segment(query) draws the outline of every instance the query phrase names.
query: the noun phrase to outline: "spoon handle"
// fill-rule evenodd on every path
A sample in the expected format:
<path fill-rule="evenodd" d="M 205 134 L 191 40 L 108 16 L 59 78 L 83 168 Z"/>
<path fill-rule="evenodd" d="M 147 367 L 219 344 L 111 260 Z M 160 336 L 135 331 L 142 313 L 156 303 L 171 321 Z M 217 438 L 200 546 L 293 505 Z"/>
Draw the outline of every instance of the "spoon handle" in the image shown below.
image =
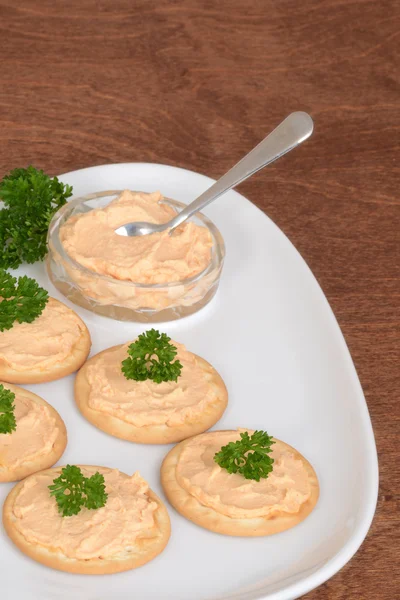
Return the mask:
<path fill-rule="evenodd" d="M 170 223 L 172 230 L 195 213 L 202 210 L 206 206 L 225 192 L 233 188 L 256 172 L 285 154 L 306 140 L 311 134 L 313 130 L 313 122 L 310 116 L 304 112 L 295 112 L 290 115 L 260 143 L 215 183 L 176 216 Z"/>

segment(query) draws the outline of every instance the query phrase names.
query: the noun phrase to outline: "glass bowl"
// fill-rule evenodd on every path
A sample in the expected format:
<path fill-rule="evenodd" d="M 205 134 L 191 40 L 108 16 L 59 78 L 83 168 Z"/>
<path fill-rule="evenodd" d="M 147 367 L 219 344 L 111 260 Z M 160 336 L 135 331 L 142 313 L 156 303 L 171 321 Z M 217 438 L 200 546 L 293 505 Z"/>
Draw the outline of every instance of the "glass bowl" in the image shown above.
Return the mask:
<path fill-rule="evenodd" d="M 61 243 L 59 234 L 61 226 L 72 216 L 106 206 L 119 195 L 122 191 L 104 191 L 77 198 L 64 205 L 54 216 L 49 226 L 47 243 L 49 250 L 46 260 L 48 274 L 57 289 L 72 302 L 98 314 L 122 321 L 153 322 L 169 321 L 178 319 L 196 312 L 210 302 L 217 290 L 223 265 L 225 253 L 224 241 L 218 229 L 207 217 L 200 213 L 189 220 L 208 229 L 212 237 L 213 243 L 210 263 L 203 271 L 195 276 L 179 281 L 157 284 L 146 284 L 123 280 L 99 274 L 81 265 L 68 255 Z M 179 212 L 186 206 L 182 203 L 164 197 L 161 202 L 167 204 Z"/>

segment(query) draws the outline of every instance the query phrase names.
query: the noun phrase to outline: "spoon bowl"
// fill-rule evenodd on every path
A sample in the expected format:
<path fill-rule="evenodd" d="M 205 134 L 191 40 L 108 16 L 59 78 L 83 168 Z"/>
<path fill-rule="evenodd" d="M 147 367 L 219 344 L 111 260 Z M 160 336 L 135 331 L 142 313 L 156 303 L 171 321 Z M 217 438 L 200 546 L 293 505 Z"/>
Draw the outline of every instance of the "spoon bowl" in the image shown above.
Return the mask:
<path fill-rule="evenodd" d="M 134 223 L 129 223 L 120 227 L 115 230 L 115 234 L 116 233 L 121 236 L 134 237 L 141 236 L 163 231 L 167 228 L 163 224 L 159 225 L 153 223 L 145 222 L 132 222 Z"/>

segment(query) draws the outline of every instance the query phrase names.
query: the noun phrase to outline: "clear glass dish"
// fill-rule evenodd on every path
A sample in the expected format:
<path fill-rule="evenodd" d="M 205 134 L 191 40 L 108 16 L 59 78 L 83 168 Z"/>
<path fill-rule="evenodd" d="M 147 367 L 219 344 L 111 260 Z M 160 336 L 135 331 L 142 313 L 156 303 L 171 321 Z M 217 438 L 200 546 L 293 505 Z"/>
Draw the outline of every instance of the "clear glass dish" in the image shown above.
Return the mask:
<path fill-rule="evenodd" d="M 119 195 L 122 191 L 105 191 L 77 198 L 64 205 L 54 216 L 50 224 L 48 234 L 48 244 L 49 250 L 46 260 L 48 275 L 58 290 L 72 302 L 98 314 L 122 321 L 155 322 L 175 320 L 194 313 L 210 302 L 217 290 L 223 265 L 225 253 L 224 241 L 218 229 L 207 217 L 199 213 L 190 220 L 208 229 L 213 239 L 213 243 L 210 262 L 206 269 L 192 278 L 160 284 L 145 284 L 122 280 L 99 274 L 81 265 L 68 255 L 62 245 L 59 235 L 60 227 L 72 216 L 105 206 Z M 165 198 L 161 201 L 172 207 L 179 213 L 186 205 L 174 200 Z"/>

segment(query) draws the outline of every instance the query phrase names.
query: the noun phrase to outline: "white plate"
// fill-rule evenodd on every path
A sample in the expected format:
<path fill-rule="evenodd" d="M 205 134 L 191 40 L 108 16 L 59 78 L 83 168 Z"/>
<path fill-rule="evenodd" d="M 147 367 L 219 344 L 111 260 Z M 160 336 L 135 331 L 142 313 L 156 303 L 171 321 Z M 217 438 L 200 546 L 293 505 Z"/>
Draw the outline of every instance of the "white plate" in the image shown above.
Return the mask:
<path fill-rule="evenodd" d="M 7 598 L 38 600 L 100 600 L 136 598 L 140 600 L 287 600 L 299 597 L 331 577 L 353 556 L 365 537 L 373 517 L 377 499 L 378 473 L 376 450 L 368 411 L 352 360 L 334 316 L 322 292 L 304 261 L 282 232 L 260 210 L 236 192 L 230 192 L 204 211 L 217 225 L 225 239 L 227 256 L 219 292 L 208 306 L 193 316 L 157 327 L 212 363 L 224 378 L 229 391 L 229 406 L 217 428 L 261 428 L 294 446 L 310 460 L 318 474 L 322 493 L 317 507 L 305 521 L 293 529 L 271 537 L 254 539 L 224 537 L 197 527 L 170 509 L 173 534 L 165 552 L 151 563 L 135 571 L 109 576 L 78 576 L 55 571 L 38 564 L 21 554 L 1 531 L 0 542 L 1 588 Z M 116 467 L 129 474 L 138 469 L 160 495 L 159 466 L 169 447 L 135 445 L 113 438 L 91 426 L 78 412 L 73 401 L 73 375 L 54 383 L 26 386 L 55 406 L 67 424 L 70 443 L 60 463 L 85 463 Z M 213 182 L 207 177 L 173 167 L 138 163 L 101 166 L 69 173 L 61 179 L 73 185 L 75 195 L 110 189 L 128 188 L 146 191 L 156 191 L 184 202 L 191 201 Z M 76 308 L 87 324 L 93 339 L 92 354 L 135 337 L 144 326 L 116 322 Z M 43 263 L 21 268 L 20 272 L 34 276 L 56 297 L 63 299 L 46 278 Z M 1 502 L 11 488 L 11 484 L 1 484 Z"/>

